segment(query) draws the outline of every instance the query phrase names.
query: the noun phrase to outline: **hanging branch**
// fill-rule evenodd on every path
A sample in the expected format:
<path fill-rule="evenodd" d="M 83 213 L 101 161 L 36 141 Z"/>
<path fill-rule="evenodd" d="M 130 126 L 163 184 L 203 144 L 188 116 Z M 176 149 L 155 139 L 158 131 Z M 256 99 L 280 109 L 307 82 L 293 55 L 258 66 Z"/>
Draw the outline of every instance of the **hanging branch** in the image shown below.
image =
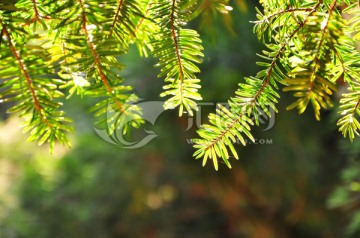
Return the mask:
<path fill-rule="evenodd" d="M 87 20 L 84 6 L 82 0 L 79 0 L 80 5 L 82 10 L 82 28 L 85 34 L 86 39 L 89 47 L 94 58 L 94 63 L 99 73 L 101 80 L 107 91 L 110 95 L 112 95 L 117 106 L 121 113 L 125 113 L 123 106 L 117 99 L 114 94 L 115 93 L 112 88 L 111 88 L 107 79 L 103 71 L 103 70 L 102 66 L 100 62 L 100 58 L 91 39 L 90 38 L 87 28 Z"/>
<path fill-rule="evenodd" d="M 53 127 L 46 118 L 44 114 L 43 115 L 43 110 L 39 102 L 39 99 L 36 94 L 32 80 L 29 75 L 24 64 L 24 60 L 22 60 L 12 42 L 12 38 L 11 38 L 5 25 L 0 21 L 0 25 L 1 24 L 3 28 L 2 29 L 3 37 L 4 35 L 7 39 L 8 43 L 12 53 L 17 62 L 21 72 L 23 75 L 26 81 L 26 83 L 30 91 L 31 95 L 34 105 L 34 107 L 36 111 L 39 115 L 41 119 L 49 128 Z"/>
<path fill-rule="evenodd" d="M 51 61 L 46 60 L 48 53 L 46 49 L 40 46 L 36 48 L 30 47 L 27 44 L 28 39 L 34 39 L 35 35 L 28 34 L 26 40 L 22 41 L 21 37 L 24 37 L 24 29 L 19 30 L 12 26 L 12 31 L 10 32 L 7 25 L 0 18 L 0 24 L 2 27 L 2 39 L 4 44 L 0 45 L 2 53 L 2 60 L 3 64 L 0 67 L 0 78 L 2 78 L 2 83 L 0 86 L 2 97 L 5 97 L 0 101 L 16 101 L 18 104 L 7 110 L 12 113 L 20 112 L 20 116 L 25 120 L 22 124 L 24 131 L 30 131 L 31 135 L 28 140 L 31 141 L 38 141 L 39 145 L 45 142 L 50 142 L 50 152 L 52 152 L 56 140 L 63 144 L 70 145 L 64 133 L 73 130 L 66 124 L 71 121 L 64 117 L 64 112 L 56 110 L 61 106 L 61 103 L 54 102 L 54 98 L 58 98 L 64 95 L 57 90 L 58 85 L 62 83 L 55 79 L 50 78 L 52 75 Z M 45 77 L 39 77 L 43 74 L 48 75 Z"/>
<path fill-rule="evenodd" d="M 218 158 L 222 158 L 223 162 L 230 168 L 228 148 L 232 151 L 232 155 L 238 160 L 238 156 L 233 144 L 238 140 L 244 145 L 246 145 L 245 135 L 251 140 L 255 140 L 250 132 L 251 125 L 255 123 L 259 125 L 259 116 L 263 113 L 271 116 L 265 104 L 276 111 L 275 105 L 279 96 L 273 88 L 277 88 L 276 82 L 282 83 L 286 83 L 286 75 L 291 69 L 283 65 L 284 68 L 290 70 L 284 74 L 277 63 L 281 57 L 282 62 L 286 62 L 282 57 L 286 59 L 288 55 L 287 51 L 291 48 L 292 41 L 304 29 L 314 13 L 320 8 L 321 4 L 320 2 L 313 7 L 311 11 L 301 11 L 307 14 L 302 22 L 297 21 L 298 25 L 288 36 L 287 39 L 278 46 L 273 44 L 268 45 L 271 52 L 264 52 L 265 54 L 262 58 L 267 59 L 271 59 L 271 63 L 258 63 L 268 68 L 259 72 L 257 77 L 245 78 L 247 84 L 240 84 L 240 89 L 236 92 L 237 96 L 229 100 L 230 110 L 226 109 L 225 107 L 221 107 L 217 110 L 217 114 L 210 114 L 209 119 L 211 124 L 202 126 L 197 132 L 202 139 L 194 139 L 194 147 L 198 150 L 194 153 L 195 159 L 203 158 L 203 167 L 206 163 L 208 158 L 212 159 L 215 169 L 218 170 Z M 249 118 L 254 113 L 254 121 Z M 267 29 L 262 26 L 255 29 Z M 281 10 L 284 14 L 291 12 Z M 288 28 L 285 24 L 282 29 Z M 258 23 L 263 24 L 264 20 Z M 271 24 L 270 22 L 265 24 Z"/>
<path fill-rule="evenodd" d="M 153 43 L 153 55 L 159 58 L 159 62 L 157 66 L 161 67 L 161 72 L 158 77 L 165 76 L 165 82 L 170 82 L 162 88 L 166 91 L 159 95 L 162 97 L 171 96 L 164 104 L 164 109 L 172 109 L 179 106 L 179 115 L 181 116 L 185 110 L 191 115 L 193 115 L 193 110 L 198 110 L 195 100 L 202 100 L 201 96 L 198 92 L 200 80 L 195 77 L 195 73 L 201 72 L 196 64 L 201 63 L 200 57 L 203 57 L 202 50 L 201 41 L 197 32 L 189 29 L 183 29 L 182 25 L 187 21 L 186 16 L 181 13 L 180 1 L 176 0 L 167 2 L 159 1 L 154 3 L 154 6 L 151 10 L 152 14 L 158 22 L 160 27 L 158 32 L 159 38 Z"/>

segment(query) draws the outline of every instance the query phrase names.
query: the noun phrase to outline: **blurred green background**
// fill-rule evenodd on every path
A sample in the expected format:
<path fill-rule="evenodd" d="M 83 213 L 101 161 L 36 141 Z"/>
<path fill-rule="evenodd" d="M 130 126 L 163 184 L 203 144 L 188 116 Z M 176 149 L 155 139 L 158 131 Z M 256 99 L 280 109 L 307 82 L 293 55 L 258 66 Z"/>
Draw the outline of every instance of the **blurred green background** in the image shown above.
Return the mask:
<path fill-rule="evenodd" d="M 0 110 L 3 119 L 0 123 L 0 238 L 116 238 L 129 237 L 200 238 L 204 237 L 285 238 L 327 238 L 360 237 L 360 168 L 359 164 L 360 142 L 356 141 L 352 144 L 342 138 L 336 127 L 336 114 L 330 111 L 323 113 L 321 121 L 317 123 L 310 108 L 300 117 L 295 111 L 285 111 L 286 106 L 293 100 L 290 95 L 283 93 L 274 127 L 265 131 L 266 125 L 254 128 L 256 138 L 270 143 L 249 144 L 245 147 L 238 145 L 240 161 L 232 160 L 233 169 L 229 170 L 222 164 L 216 173 L 210 164 L 203 168 L 200 162 L 192 158 L 193 149 L 186 139 L 195 138 L 195 125 L 188 131 L 188 117 L 178 118 L 176 111 L 167 111 L 161 114 L 154 126 L 149 123 L 132 134 L 133 139 L 146 135 L 143 129 L 151 130 L 160 135 L 145 146 L 135 150 L 126 150 L 102 140 L 94 131 L 93 118 L 86 111 L 93 102 L 74 97 L 67 102 L 66 110 L 75 123 L 76 132 L 72 137 L 72 149 L 59 147 L 49 156 L 47 146 L 39 147 L 33 143 L 25 143 L 27 135 L 22 135 L 18 117 L 7 117 L 3 104 Z M 255 20 L 255 1 L 247 1 L 247 10 L 234 7 L 233 15 L 233 35 L 224 25 L 220 16 L 213 28 L 201 30 L 205 51 L 204 61 L 201 66 L 202 92 L 205 102 L 225 102 L 234 92 L 244 76 L 255 75 L 258 69 L 255 63 L 258 59 L 256 55 L 262 48 L 252 31 L 251 20 Z M 127 56 L 120 59 L 128 66 L 122 74 L 129 84 L 134 85 L 140 98 L 150 101 L 158 101 L 163 81 L 156 77 L 158 70 L 153 67 L 157 60 L 150 58 L 139 58 L 135 46 Z M 214 110 L 214 106 L 202 107 L 202 121 L 206 122 L 206 114 Z M 195 21 L 191 26 L 196 27 L 200 23 Z"/>

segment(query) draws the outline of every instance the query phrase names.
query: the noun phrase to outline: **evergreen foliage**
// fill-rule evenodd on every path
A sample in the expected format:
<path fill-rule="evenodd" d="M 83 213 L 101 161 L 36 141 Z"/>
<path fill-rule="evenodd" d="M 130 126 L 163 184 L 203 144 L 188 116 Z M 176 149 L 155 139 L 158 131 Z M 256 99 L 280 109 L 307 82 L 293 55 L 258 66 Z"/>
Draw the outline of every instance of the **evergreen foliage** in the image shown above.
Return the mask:
<path fill-rule="evenodd" d="M 31 131 L 30 141 L 36 141 L 40 144 L 50 142 L 52 149 L 56 140 L 69 145 L 65 132 L 72 131 L 71 125 L 61 109 L 62 102 L 58 98 L 69 97 L 75 94 L 96 97 L 99 101 L 90 110 L 101 118 L 99 122 L 107 121 L 110 126 L 108 133 L 113 134 L 115 129 L 121 129 L 125 134 L 130 126 L 138 127 L 142 122 L 141 109 L 132 103 L 138 99 L 132 92 L 132 87 L 127 86 L 120 74 L 124 67 L 116 57 L 127 53 L 130 44 L 134 43 L 138 45 L 140 54 L 147 56 L 149 52 L 158 57 L 161 70 L 159 77 L 166 76 L 163 96 L 172 96 L 164 105 L 166 109 L 180 106 L 180 116 L 184 109 L 191 113 L 196 107 L 194 100 L 200 100 L 201 96 L 197 91 L 200 86 L 194 74 L 200 70 L 194 63 L 200 63 L 202 46 L 197 31 L 181 28 L 198 10 L 197 1 L 179 1 L 91 0 L 41 1 L 33 0 L 21 0 L 10 3 L 0 2 L 1 48 L 0 79 L 0 102 L 17 102 L 8 112 L 19 112 L 24 119 L 24 131 Z M 110 118 L 105 115 L 110 109 L 113 113 Z M 188 6 L 192 6 L 193 11 L 184 12 Z"/>
<path fill-rule="evenodd" d="M 130 44 L 136 44 L 140 54 L 146 56 L 150 54 L 158 58 L 159 76 L 165 80 L 164 92 L 159 95 L 166 98 L 164 109 L 178 108 L 180 117 L 185 111 L 192 115 L 202 97 L 199 93 L 200 81 L 196 75 L 200 71 L 198 67 L 203 56 L 203 49 L 199 34 L 185 25 L 199 15 L 203 25 L 210 24 L 212 15 L 220 13 L 231 30 L 231 20 L 228 13 L 231 9 L 228 0 L 165 0 L 67 0 L 57 1 L 17 0 L 12 4 L 0 2 L 0 102 L 15 102 L 9 112 L 18 113 L 24 120 L 24 131 L 30 131 L 29 141 L 49 142 L 51 151 L 56 141 L 69 145 L 65 133 L 72 131 L 71 122 L 61 108 L 63 100 L 75 94 L 97 98 L 98 102 L 89 110 L 99 117 L 100 123 L 105 121 L 111 125 L 108 129 L 109 134 L 120 128 L 124 134 L 131 127 L 138 127 L 142 124 L 141 109 L 133 103 L 138 99 L 120 75 L 124 67 L 118 60 L 118 56 L 128 53 Z M 202 159 L 204 166 L 210 158 L 217 171 L 220 158 L 230 169 L 229 157 L 239 158 L 233 143 L 239 141 L 245 146 L 248 139 L 254 140 L 251 131 L 252 126 L 259 125 L 260 116 L 271 117 L 271 110 L 277 111 L 277 105 L 281 92 L 293 92 L 296 99 L 287 109 L 296 109 L 302 114 L 311 103 L 316 119 L 320 120 L 321 110 L 332 107 L 336 99 L 333 95 L 343 91 L 344 83 L 347 89 L 339 97 L 339 131 L 352 141 L 359 135 L 360 97 L 360 55 L 355 46 L 360 37 L 360 9 L 358 0 L 261 0 L 263 9 L 258 11 L 257 19 L 254 23 L 254 32 L 267 48 L 259 54 L 262 60 L 258 65 L 264 68 L 254 76 L 246 77 L 229 101 L 229 107 L 219 106 L 215 113 L 209 114 L 209 123 L 202 126 L 198 131 L 199 139 L 194 139 L 196 151 L 194 155 L 196 159 Z M 111 117 L 105 118 L 109 110 L 114 111 Z M 350 19 L 343 18 L 345 13 L 351 15 Z M 237 0 L 237 4 L 243 7 L 243 1 Z"/>
<path fill-rule="evenodd" d="M 203 165 L 211 158 L 217 171 L 219 157 L 231 169 L 228 159 L 232 156 L 239 159 L 232 143 L 240 141 L 245 145 L 245 137 L 254 140 L 250 130 L 253 124 L 259 124 L 259 116 L 264 114 L 270 117 L 269 108 L 277 112 L 277 104 L 281 87 L 284 92 L 292 91 L 297 100 L 286 108 L 289 109 L 297 109 L 301 114 L 305 111 L 310 103 L 315 113 L 315 118 L 320 121 L 320 110 L 332 107 L 335 99 L 331 95 L 338 91 L 338 86 L 337 82 L 342 81 L 350 86 L 347 91 L 341 96 L 339 112 L 340 116 L 338 123 L 340 131 L 352 141 L 359 133 L 360 125 L 358 120 L 360 115 L 359 104 L 360 100 L 359 93 L 359 51 L 354 47 L 358 37 L 359 23 L 359 1 L 339 1 L 333 0 L 280 1 L 265 0 L 261 2 L 265 11 L 258 10 L 257 21 L 255 21 L 254 31 L 267 48 L 259 55 L 263 60 L 257 64 L 265 68 L 254 77 L 245 78 L 245 83 L 241 83 L 235 97 L 229 100 L 230 109 L 220 107 L 215 114 L 210 114 L 209 119 L 210 124 L 199 129 L 198 133 L 201 139 L 194 139 L 196 151 L 194 155 L 197 159 L 203 158 Z M 350 20 L 345 20 L 342 15 L 345 12 L 354 15 Z M 230 157 L 228 150 L 232 153 Z"/>

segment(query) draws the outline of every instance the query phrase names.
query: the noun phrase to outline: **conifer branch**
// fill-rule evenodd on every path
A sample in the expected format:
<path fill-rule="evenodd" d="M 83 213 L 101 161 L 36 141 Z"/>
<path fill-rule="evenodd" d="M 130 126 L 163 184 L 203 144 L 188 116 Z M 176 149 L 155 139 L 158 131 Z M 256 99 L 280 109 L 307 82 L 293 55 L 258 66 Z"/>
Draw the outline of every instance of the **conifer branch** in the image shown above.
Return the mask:
<path fill-rule="evenodd" d="M 245 104 L 240 110 L 241 113 L 237 115 L 235 119 L 222 131 L 216 136 L 211 140 L 210 144 L 201 144 L 204 142 L 194 139 L 195 145 L 194 147 L 199 149 L 193 154 L 198 157 L 208 154 L 208 157 L 212 158 L 214 162 L 214 166 L 217 171 L 218 168 L 218 162 L 215 162 L 220 155 L 225 163 L 230 167 L 230 164 L 226 161 L 230 158 L 222 156 L 228 153 L 221 154 L 209 153 L 207 152 L 216 146 L 217 144 L 233 134 L 237 134 L 231 131 L 237 128 L 236 127 L 241 120 L 244 120 L 244 115 L 252 113 L 249 110 L 255 106 L 258 99 L 264 91 L 264 90 L 269 83 L 273 71 L 277 61 L 285 48 L 287 44 L 296 34 L 303 26 L 298 26 L 289 37 L 289 38 L 280 48 L 274 57 L 271 63 L 266 72 L 267 72 L 266 76 L 263 79 L 260 87 L 252 97 L 246 99 L 251 102 L 245 102 Z M 203 130 L 207 130 L 205 129 L 199 129 L 197 134 L 201 135 Z M 226 148 L 218 146 L 220 150 L 226 151 Z M 236 159 L 237 157 L 235 150 L 232 150 Z M 203 160 L 206 161 L 206 156 Z M 203 161 L 203 166 L 205 163 Z M 222 116 L 221 115 L 216 116 Z M 240 137 L 240 135 L 237 136 Z M 229 144 L 226 145 L 229 146 Z"/>
<path fill-rule="evenodd" d="M 261 71 L 264 75 L 261 80 L 258 77 L 248 79 L 248 84 L 242 85 L 237 93 L 239 96 L 231 99 L 229 102 L 230 106 L 230 111 L 222 107 L 217 111 L 218 115 L 210 114 L 209 118 L 212 125 L 203 125 L 197 132 L 202 139 L 194 139 L 195 144 L 194 146 L 198 150 L 194 153 L 195 159 L 203 158 L 203 166 L 206 164 L 207 158 L 212 159 L 216 171 L 218 169 L 218 157 L 221 157 L 225 164 L 230 168 L 232 167 L 228 161 L 229 155 L 227 151 L 227 146 L 231 151 L 235 158 L 238 159 L 236 151 L 230 141 L 235 142 L 235 136 L 245 145 L 245 142 L 241 134 L 243 133 L 252 140 L 254 139 L 250 133 L 250 126 L 247 124 L 253 125 L 253 121 L 247 117 L 255 112 L 255 122 L 258 123 L 258 117 L 260 113 L 258 106 L 262 107 L 265 113 L 270 114 L 264 107 L 264 104 L 268 104 L 275 110 L 276 97 L 278 97 L 277 93 L 273 90 L 270 84 L 271 80 L 274 87 L 277 87 L 273 78 L 282 83 L 282 80 L 279 76 L 273 76 L 273 72 L 276 75 L 281 75 L 277 62 L 288 47 L 293 38 L 298 34 L 300 30 L 304 28 L 310 16 L 321 6 L 319 2 L 308 13 L 307 17 L 300 23 L 296 27 L 272 54 L 272 58 L 271 63 L 263 65 L 267 65 L 266 71 Z M 243 89 L 253 93 L 251 94 L 242 92 Z M 260 80 L 262 83 L 256 83 Z"/>
<path fill-rule="evenodd" d="M 141 18 L 137 25 L 134 33 L 136 34 L 133 37 L 137 34 L 136 33 L 140 28 L 144 22 L 146 18 L 145 18 L 148 14 L 153 4 L 151 1 L 146 7 L 146 8 L 145 12 L 144 17 Z"/>
<path fill-rule="evenodd" d="M 306 12 L 310 12 L 314 10 L 314 8 L 287 8 L 274 13 L 264 17 L 263 19 L 255 21 L 252 21 L 252 22 L 257 24 L 262 23 L 269 23 L 272 19 L 277 17 L 286 13 Z"/>
<path fill-rule="evenodd" d="M 314 82 L 319 65 L 320 59 L 321 49 L 323 46 L 325 39 L 325 34 L 329 33 L 327 31 L 327 30 L 330 19 L 333 12 L 336 6 L 337 0 L 333 0 L 328 13 L 326 17 L 322 23 L 321 24 L 321 29 L 322 31 L 317 49 L 316 50 L 316 54 L 314 58 L 314 68 L 310 78 L 310 85 L 309 92 L 311 92 Z"/>
<path fill-rule="evenodd" d="M 82 11 L 82 28 L 85 34 L 86 39 L 94 58 L 94 62 L 97 69 L 99 73 L 101 80 L 103 83 L 108 93 L 113 96 L 115 102 L 121 113 L 125 113 L 123 106 L 117 99 L 114 95 L 114 92 L 109 84 L 109 83 L 103 71 L 99 56 L 91 39 L 90 38 L 87 28 L 87 19 L 85 9 L 82 0 L 78 0 L 80 4 Z"/>
<path fill-rule="evenodd" d="M 26 67 L 24 64 L 24 62 L 19 54 L 17 49 L 15 47 L 12 42 L 12 38 L 7 29 L 5 24 L 0 21 L 0 23 L 2 26 L 2 32 L 7 39 L 9 46 L 10 49 L 15 59 L 18 64 L 19 68 L 23 75 L 26 81 L 27 86 L 30 91 L 33 102 L 34 103 L 34 107 L 39 115 L 41 119 L 50 129 L 54 126 L 50 124 L 50 122 L 45 118 L 47 117 L 43 114 L 43 110 L 41 106 L 38 98 L 36 94 L 32 80 L 29 74 L 26 69 Z"/>
<path fill-rule="evenodd" d="M 107 131 L 111 134 L 118 128 L 122 128 L 124 134 L 129 126 L 139 126 L 142 122 L 140 108 L 133 104 L 137 97 L 130 93 L 133 87 L 122 85 L 123 79 L 119 73 L 124 67 L 116 58 L 128 51 L 130 44 L 136 44 L 141 54 L 147 55 L 149 51 L 160 60 L 157 65 L 162 69 L 157 77 L 163 77 L 166 84 L 160 96 L 168 97 L 164 104 L 165 109 L 179 108 L 179 115 L 197 110 L 197 101 L 202 99 L 199 91 L 200 81 L 195 75 L 201 71 L 197 65 L 201 63 L 203 46 L 199 35 L 195 30 L 185 29 L 186 23 L 202 14 L 209 14 L 200 20 L 200 24 L 212 21 L 216 12 L 227 13 L 232 9 L 226 5 L 230 1 L 198 1 L 162 0 L 111 0 L 107 1 L 89 0 L 40 1 L 36 0 L 20 0 L 14 7 L 1 9 L 0 22 L 1 76 L 0 92 L 1 102 L 16 100 L 19 104 L 11 108 L 9 112 L 21 112 L 20 116 L 25 119 L 25 131 L 31 130 L 30 140 L 38 140 L 40 145 L 48 140 L 52 147 L 55 140 L 67 143 L 64 132 L 72 129 L 65 124 L 70 120 L 63 117 L 63 112 L 56 110 L 62 105 L 52 99 L 65 96 L 57 89 L 70 87 L 67 98 L 74 93 L 102 98 L 90 110 L 102 117 L 109 127 Z M 338 129 L 352 140 L 360 131 L 360 59 L 360 53 L 354 46 L 356 40 L 360 39 L 360 13 L 358 1 L 320 0 L 289 1 L 281 0 L 262 2 L 264 9 L 263 14 L 259 9 L 253 30 L 266 47 L 259 56 L 264 60 L 256 63 L 263 67 L 254 77 L 245 77 L 245 82 L 240 84 L 235 96 L 229 99 L 229 109 L 219 105 L 215 114 L 209 114 L 209 123 L 202 126 L 198 131 L 200 139 L 195 139 L 196 159 L 203 158 L 203 166 L 210 158 L 218 170 L 218 158 L 222 158 L 224 163 L 230 168 L 228 149 L 237 160 L 239 158 L 233 144 L 237 139 L 245 146 L 245 138 L 254 139 L 250 131 L 253 125 L 259 125 L 261 116 L 271 117 L 270 108 L 277 112 L 278 85 L 285 85 L 282 91 L 293 91 L 297 100 L 287 108 L 297 108 L 300 114 L 312 103 L 316 118 L 320 119 L 320 109 L 331 107 L 334 99 L 330 96 L 337 90 L 335 82 L 342 77 L 350 86 L 340 99 Z M 38 24 L 49 31 L 48 38 L 56 45 L 50 48 L 43 42 L 43 31 L 38 32 Z M 349 20 L 343 19 L 342 12 L 355 15 Z M 57 70 L 55 61 L 60 63 L 60 80 L 55 74 Z M 343 3 L 347 5 L 345 9 L 336 8 Z M 63 48 L 63 57 L 58 51 Z"/>
<path fill-rule="evenodd" d="M 32 0 L 33 6 L 33 7 L 35 14 L 33 21 L 37 21 L 41 18 L 39 13 L 38 11 L 37 4 L 37 0 Z"/>
<path fill-rule="evenodd" d="M 193 110 L 198 110 L 195 100 L 202 100 L 201 96 L 198 92 L 199 84 L 200 80 L 196 78 L 195 73 L 201 72 L 195 63 L 201 63 L 200 57 L 203 57 L 202 50 L 201 41 L 197 32 L 189 29 L 182 29 L 182 27 L 187 20 L 185 15 L 182 15 L 180 1 L 176 0 L 172 0 L 165 4 L 161 1 L 157 1 L 151 11 L 160 26 L 158 34 L 159 38 L 155 40 L 153 46 L 154 50 L 152 51 L 153 55 L 159 58 L 159 63 L 156 65 L 161 67 L 161 72 L 158 77 L 166 76 L 164 81 L 169 83 L 162 88 L 166 90 L 160 94 L 161 97 L 168 96 L 171 97 L 164 102 L 164 109 L 172 109 L 179 106 L 179 116 L 186 112 L 193 116 Z"/>
<path fill-rule="evenodd" d="M 179 49 L 179 45 L 177 37 L 178 37 L 178 35 L 175 26 L 175 16 L 176 4 L 176 0 L 172 0 L 172 5 L 171 9 L 170 18 L 171 34 L 173 42 L 175 48 L 175 52 L 179 68 L 179 84 L 180 102 L 182 105 L 183 91 L 183 87 L 182 89 L 184 73 L 183 70 L 183 66 L 181 58 L 181 53 Z M 173 82 L 176 83 L 176 81 Z"/>
<path fill-rule="evenodd" d="M 360 97 L 356 104 L 352 112 L 352 113 L 354 116 L 356 112 L 359 108 L 360 104 Z"/>
<path fill-rule="evenodd" d="M 120 2 L 118 4 L 117 11 L 116 9 L 116 14 L 115 14 L 113 22 L 111 26 L 110 36 L 111 36 L 115 28 L 115 26 L 118 20 L 119 16 L 120 13 L 123 6 L 125 0 L 120 0 Z"/>
<path fill-rule="evenodd" d="M 321 23 L 321 34 L 319 42 L 315 52 L 317 52 L 316 53 L 314 57 L 314 64 L 313 69 L 310 76 L 310 82 L 309 87 L 307 91 L 307 97 L 311 99 L 315 106 L 315 98 L 314 100 L 312 95 L 314 88 L 315 82 L 317 75 L 317 73 L 320 67 L 321 59 L 321 53 L 323 53 L 322 48 L 326 38 L 326 34 L 328 34 L 328 25 L 333 12 L 336 6 L 336 0 L 333 0 L 328 13 L 327 13 L 326 17 Z M 319 110 L 314 106 L 315 114 L 317 120 L 320 120 Z M 323 105 L 326 106 L 326 104 Z"/>

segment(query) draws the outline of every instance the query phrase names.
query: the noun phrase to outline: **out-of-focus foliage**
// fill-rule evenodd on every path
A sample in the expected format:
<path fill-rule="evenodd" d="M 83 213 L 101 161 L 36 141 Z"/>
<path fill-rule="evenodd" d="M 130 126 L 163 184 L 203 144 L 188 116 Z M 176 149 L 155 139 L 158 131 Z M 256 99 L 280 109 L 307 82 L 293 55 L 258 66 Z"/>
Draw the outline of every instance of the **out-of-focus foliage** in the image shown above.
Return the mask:
<path fill-rule="evenodd" d="M 360 233 L 360 212 L 358 208 L 360 204 L 360 166 L 358 161 L 350 161 L 349 166 L 342 171 L 341 180 L 342 178 L 341 184 L 339 184 L 329 198 L 328 203 L 328 207 L 333 209 L 336 208 L 340 210 L 347 215 L 343 218 L 348 221 L 348 225 L 346 230 L 348 236 Z"/>

